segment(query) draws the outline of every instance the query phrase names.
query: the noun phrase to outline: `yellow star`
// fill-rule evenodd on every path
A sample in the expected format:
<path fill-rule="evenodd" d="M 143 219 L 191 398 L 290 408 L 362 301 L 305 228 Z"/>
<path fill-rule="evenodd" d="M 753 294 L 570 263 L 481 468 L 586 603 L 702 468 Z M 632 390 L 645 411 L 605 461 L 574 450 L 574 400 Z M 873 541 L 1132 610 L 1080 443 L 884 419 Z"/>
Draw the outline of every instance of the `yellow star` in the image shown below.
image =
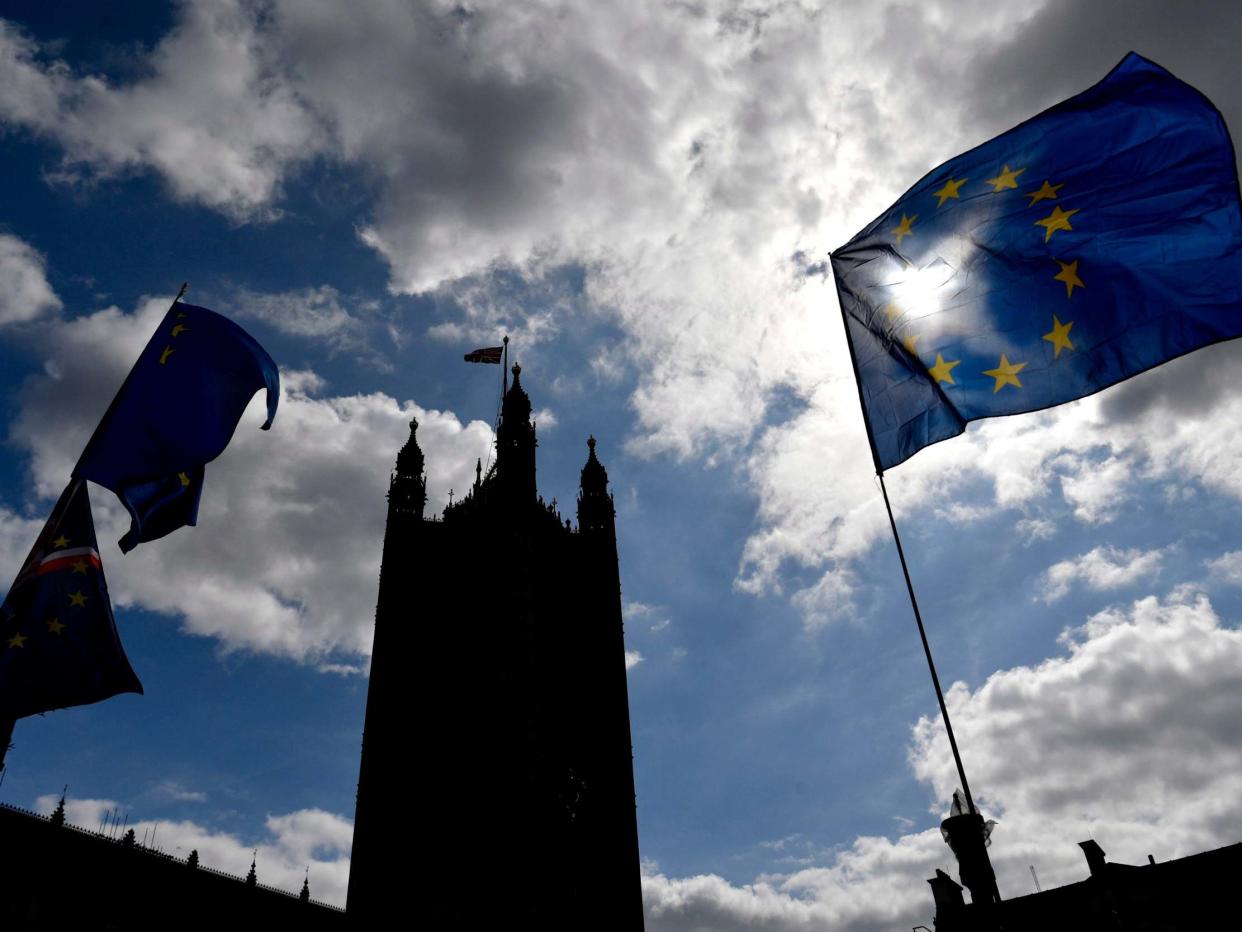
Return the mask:
<path fill-rule="evenodd" d="M 54 618 L 46 623 L 49 631 L 59 636 L 61 633 L 67 626 L 60 622 L 58 618 Z"/>
<path fill-rule="evenodd" d="M 890 322 L 896 319 L 902 312 L 900 308 L 896 303 L 890 302 L 883 307 L 882 310 Z"/>
<path fill-rule="evenodd" d="M 959 180 L 949 178 L 943 187 L 933 193 L 938 199 L 937 207 L 942 207 L 946 200 L 951 198 L 960 199 L 959 189 L 970 178 L 963 178 Z"/>
<path fill-rule="evenodd" d="M 1054 206 L 1053 211 L 1049 216 L 1035 223 L 1035 225 L 1044 226 L 1046 230 L 1045 243 L 1049 240 L 1054 232 L 1058 230 L 1073 231 L 1068 219 L 1077 213 L 1079 209 L 1064 211 L 1058 206 Z"/>
<path fill-rule="evenodd" d="M 24 648 L 24 644 L 28 637 L 23 635 L 19 632 L 16 632 L 8 642 L 8 646 L 11 647 Z"/>
<path fill-rule="evenodd" d="M 182 332 L 188 331 L 190 328 L 183 324 L 176 324 L 172 329 L 171 336 L 175 338 Z"/>
<path fill-rule="evenodd" d="M 954 379 L 951 374 L 953 368 L 959 365 L 960 361 L 945 361 L 939 352 L 936 358 L 936 364 L 928 370 L 937 382 L 946 382 L 949 384 L 956 384 Z"/>
<path fill-rule="evenodd" d="M 87 561 L 79 559 L 73 562 L 72 566 L 72 570 L 75 574 L 79 573 L 84 574 L 87 572 Z"/>
<path fill-rule="evenodd" d="M 1053 279 L 1065 282 L 1067 290 L 1067 298 L 1072 296 L 1073 287 L 1085 287 L 1085 285 L 1078 275 L 1077 270 L 1079 260 L 1076 260 L 1071 263 L 1065 263 L 1058 260 L 1054 259 L 1060 267 L 1060 271 Z"/>
<path fill-rule="evenodd" d="M 1048 180 L 1045 180 L 1041 188 L 1026 195 L 1030 200 L 1028 206 L 1032 206 L 1042 200 L 1049 199 L 1056 200 L 1059 189 L 1065 184 L 1051 185 Z"/>
<path fill-rule="evenodd" d="M 175 351 L 172 347 L 166 347 L 162 352 L 159 361 L 160 365 L 165 365 L 168 359 Z"/>
<path fill-rule="evenodd" d="M 70 604 L 74 606 L 85 607 L 86 601 L 86 597 L 80 590 L 77 592 L 69 594 Z"/>
<path fill-rule="evenodd" d="M 909 217 L 903 212 L 901 221 L 898 227 L 891 231 L 897 238 L 897 245 L 900 246 L 902 238 L 907 235 L 912 235 L 912 231 L 911 227 L 914 221 L 918 219 L 918 215 Z"/>
<path fill-rule="evenodd" d="M 178 476 L 180 483 L 183 487 L 188 487 L 191 483 L 190 479 L 186 472 L 179 472 Z"/>
<path fill-rule="evenodd" d="M 901 343 L 912 356 L 916 353 L 916 345 L 922 334 L 911 334 L 909 333 L 902 338 Z"/>
<path fill-rule="evenodd" d="M 1053 316 L 1054 326 L 1052 331 L 1043 335 L 1043 339 L 1052 343 L 1055 349 L 1054 358 L 1058 358 L 1062 348 L 1073 350 L 1075 348 L 1069 337 L 1069 332 L 1073 325 L 1073 320 L 1063 325 L 1055 315 Z"/>
<path fill-rule="evenodd" d="M 59 549 L 63 549 L 68 546 L 70 540 L 62 534 L 62 535 L 52 541 L 53 546 Z"/>
<path fill-rule="evenodd" d="M 1009 384 L 1022 388 L 1021 383 L 1017 376 L 1020 371 L 1027 366 L 1026 362 L 1010 364 L 1006 355 L 1002 354 L 997 369 L 983 371 L 985 376 L 993 377 L 996 381 L 993 392 L 994 394 L 999 391 L 1002 386 Z"/>
<path fill-rule="evenodd" d="M 1017 189 L 1017 177 L 1027 169 L 1023 168 L 1012 170 L 1005 163 L 1002 173 L 994 178 L 986 179 L 986 183 L 993 185 L 993 194 L 1003 189 Z"/>

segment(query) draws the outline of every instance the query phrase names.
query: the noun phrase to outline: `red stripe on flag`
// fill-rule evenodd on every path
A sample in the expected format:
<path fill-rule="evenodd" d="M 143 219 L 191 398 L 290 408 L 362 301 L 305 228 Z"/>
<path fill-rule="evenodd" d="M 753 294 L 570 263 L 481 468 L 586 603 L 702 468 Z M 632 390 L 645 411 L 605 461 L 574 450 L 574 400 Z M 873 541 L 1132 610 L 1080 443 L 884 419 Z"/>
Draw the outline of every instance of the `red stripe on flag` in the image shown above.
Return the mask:
<path fill-rule="evenodd" d="M 88 555 L 65 556 L 46 560 L 40 564 L 36 572 L 40 575 L 61 570 L 73 568 L 78 562 L 84 562 L 96 569 L 101 568 L 101 561 L 97 554 L 92 552 Z"/>

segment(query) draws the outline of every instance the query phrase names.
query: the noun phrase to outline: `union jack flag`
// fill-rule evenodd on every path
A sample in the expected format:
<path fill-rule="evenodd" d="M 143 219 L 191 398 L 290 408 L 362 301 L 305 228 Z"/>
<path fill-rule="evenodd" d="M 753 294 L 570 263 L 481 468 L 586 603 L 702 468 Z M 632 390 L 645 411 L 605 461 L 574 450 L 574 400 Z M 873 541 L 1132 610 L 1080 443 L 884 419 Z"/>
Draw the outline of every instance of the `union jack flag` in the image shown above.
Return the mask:
<path fill-rule="evenodd" d="M 489 347 L 485 348 L 478 348 L 464 355 L 464 360 L 468 362 L 477 363 L 500 364 L 502 360 L 502 355 L 503 347 Z"/>

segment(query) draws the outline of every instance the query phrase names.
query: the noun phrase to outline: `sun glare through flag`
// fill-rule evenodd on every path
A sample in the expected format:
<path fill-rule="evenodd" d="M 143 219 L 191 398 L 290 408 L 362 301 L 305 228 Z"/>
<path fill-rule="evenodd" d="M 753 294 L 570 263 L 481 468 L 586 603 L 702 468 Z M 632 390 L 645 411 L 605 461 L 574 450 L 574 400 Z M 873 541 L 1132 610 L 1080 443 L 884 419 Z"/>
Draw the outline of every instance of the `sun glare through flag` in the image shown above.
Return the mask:
<path fill-rule="evenodd" d="M 1242 334 L 1242 219 L 1233 146 L 1221 115 L 1205 96 L 1133 52 L 1096 86 L 933 170 L 831 258 L 878 470 L 899 464 L 923 447 L 960 434 L 970 420 L 1042 409 L 1088 395 L 1195 349 Z"/>

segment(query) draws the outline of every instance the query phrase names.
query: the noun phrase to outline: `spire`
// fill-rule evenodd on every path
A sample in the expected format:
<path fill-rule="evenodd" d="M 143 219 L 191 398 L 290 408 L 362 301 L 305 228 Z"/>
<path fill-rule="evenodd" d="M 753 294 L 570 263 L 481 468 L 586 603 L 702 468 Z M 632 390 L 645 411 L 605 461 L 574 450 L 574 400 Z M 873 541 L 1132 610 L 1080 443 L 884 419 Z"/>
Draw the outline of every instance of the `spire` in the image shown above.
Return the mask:
<path fill-rule="evenodd" d="M 424 457 L 416 437 L 418 423 L 416 417 L 410 420 L 410 437 L 398 453 L 395 470 L 391 478 L 389 494 L 390 510 L 422 517 L 426 501 L 426 484 L 424 474 Z"/>
<path fill-rule="evenodd" d="M 595 452 L 596 440 L 592 435 L 587 441 L 589 452 L 588 459 L 581 472 L 580 489 L 578 504 L 579 529 L 583 531 L 597 531 L 612 530 L 614 526 L 615 510 L 612 497 L 607 488 L 608 480 L 606 469 L 598 459 Z"/>
<path fill-rule="evenodd" d="M 257 885 L 257 875 L 256 871 L 257 853 L 257 848 L 252 857 L 252 862 L 249 871 L 245 880 L 245 885 L 252 888 Z"/>
<path fill-rule="evenodd" d="M 310 898 L 309 883 L 309 867 L 307 867 L 303 886 L 299 895 L 299 901 L 302 903 L 308 903 Z"/>
<path fill-rule="evenodd" d="M 503 399 L 501 421 L 497 431 L 497 472 L 502 493 L 509 503 L 515 505 L 533 504 L 536 499 L 536 472 L 535 451 L 537 444 L 534 425 L 530 422 L 531 401 L 520 383 L 521 367 L 516 364 L 512 367 L 513 381 Z"/>
<path fill-rule="evenodd" d="M 506 421 L 511 419 L 521 421 L 528 421 L 532 410 L 529 397 L 520 383 L 521 366 L 515 363 L 511 369 L 513 380 L 503 400 L 502 415 Z"/>
<path fill-rule="evenodd" d="M 50 819 L 51 824 L 55 826 L 63 826 L 65 822 L 65 805 L 67 790 L 67 783 L 63 790 L 57 807 Z"/>
<path fill-rule="evenodd" d="M 397 474 L 416 478 L 421 477 L 424 471 L 424 457 L 416 437 L 416 432 L 419 425 L 417 419 L 412 417 L 409 423 L 410 431 L 410 437 L 397 455 L 396 470 Z"/>

